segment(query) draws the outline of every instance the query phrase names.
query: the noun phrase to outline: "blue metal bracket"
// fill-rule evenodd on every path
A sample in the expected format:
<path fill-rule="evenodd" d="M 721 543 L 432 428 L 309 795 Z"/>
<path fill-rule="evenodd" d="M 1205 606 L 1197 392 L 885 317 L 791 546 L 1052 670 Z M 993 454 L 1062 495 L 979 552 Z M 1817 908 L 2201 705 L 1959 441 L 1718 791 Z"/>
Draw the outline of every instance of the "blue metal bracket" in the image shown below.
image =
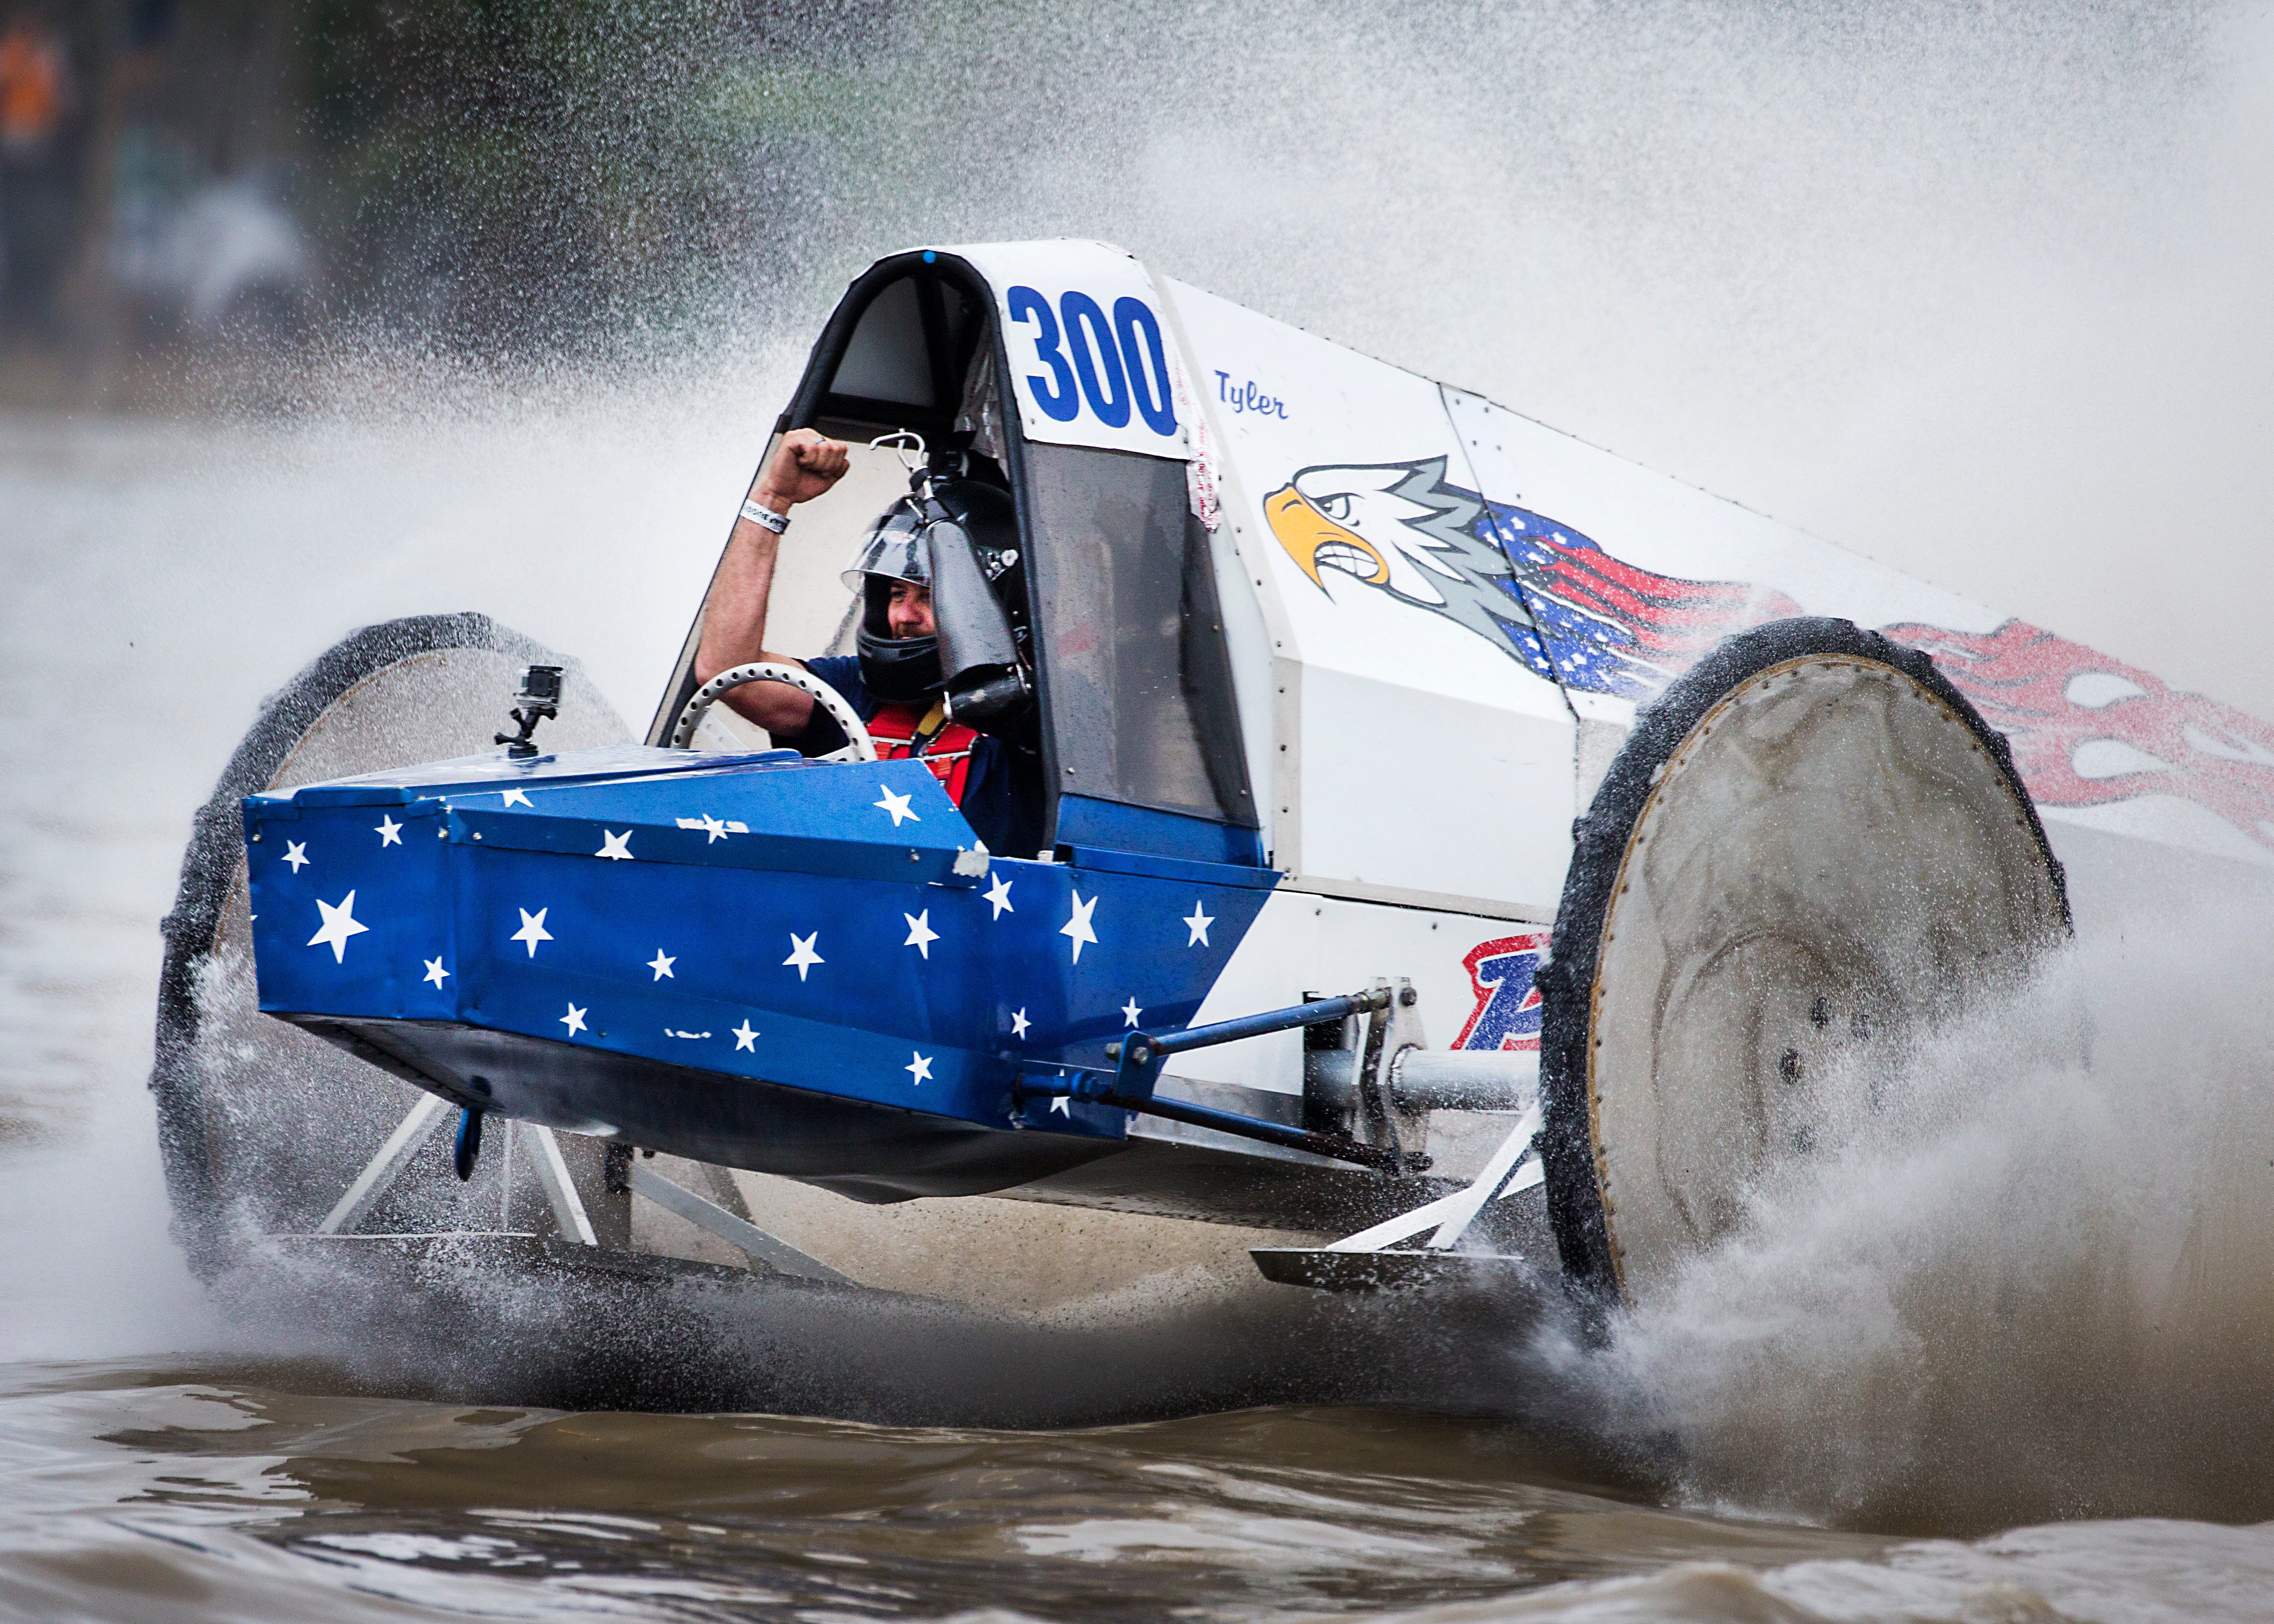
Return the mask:
<path fill-rule="evenodd" d="M 1167 1059 L 1172 1055 L 1386 1009 L 1395 995 L 1388 989 L 1377 989 L 1164 1034 L 1138 1032 L 1107 1046 L 1106 1055 L 1117 1062 L 1117 1071 L 1078 1070 L 1053 1084 L 1021 1078 L 1019 1093 L 1044 1098 L 1061 1094 L 1119 1109 L 1159 1116 L 1397 1174 L 1423 1171 L 1428 1159 L 1366 1143 L 1346 1134 L 1320 1132 L 1180 1101 L 1155 1098 L 1155 1088 Z"/>
<path fill-rule="evenodd" d="M 1118 1062 L 1111 1089 L 1120 1103 L 1130 1098 L 1148 1098 L 1168 1056 L 1386 1009 L 1393 996 L 1388 989 L 1378 989 L 1160 1034 L 1139 1032 L 1107 1046 L 1106 1055 Z M 1081 1097 L 1104 1098 L 1103 1094 L 1076 1089 Z"/>

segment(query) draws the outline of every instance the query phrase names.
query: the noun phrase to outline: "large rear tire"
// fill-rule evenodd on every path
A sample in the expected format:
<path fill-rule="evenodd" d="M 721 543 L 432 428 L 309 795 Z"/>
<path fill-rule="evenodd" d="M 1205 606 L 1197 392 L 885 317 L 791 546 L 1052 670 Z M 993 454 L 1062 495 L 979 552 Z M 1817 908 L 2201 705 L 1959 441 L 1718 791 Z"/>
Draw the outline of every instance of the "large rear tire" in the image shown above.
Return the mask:
<path fill-rule="evenodd" d="M 1728 639 L 1642 713 L 1579 825 L 1542 988 L 1543 1158 L 1552 1219 L 1567 1277 L 1598 1301 L 1641 1301 L 1737 1224 L 1747 1192 L 1781 1165 L 1824 1152 L 1837 1124 L 1871 1103 L 1915 1035 L 2018 981 L 2070 929 L 2064 877 L 2005 744 L 1924 655 L 1840 620 L 1780 620 Z"/>
<path fill-rule="evenodd" d="M 490 749 L 523 664 L 565 664 L 558 655 L 477 613 L 400 619 L 359 631 L 327 651 L 267 701 L 197 818 L 175 907 L 167 919 L 152 1083 L 177 1234 L 197 1273 L 209 1279 L 236 1261 L 259 1237 L 310 1233 L 422 1094 L 417 1088 L 256 1008 L 240 801 L 246 794 Z M 496 1230 L 510 1210 L 497 1154 L 471 1185 L 449 1175 L 447 1133 L 440 1132 L 373 1213 L 390 1230 Z M 629 730 L 572 665 L 566 673 L 559 720 L 546 724 L 539 742 L 553 751 L 623 741 Z M 583 1193 L 598 1229 L 609 1206 L 604 1183 L 588 1167 Z M 523 1198 L 520 1215 L 541 1226 L 544 1202 Z M 598 1165 L 596 1147 L 571 1154 L 572 1166 Z"/>

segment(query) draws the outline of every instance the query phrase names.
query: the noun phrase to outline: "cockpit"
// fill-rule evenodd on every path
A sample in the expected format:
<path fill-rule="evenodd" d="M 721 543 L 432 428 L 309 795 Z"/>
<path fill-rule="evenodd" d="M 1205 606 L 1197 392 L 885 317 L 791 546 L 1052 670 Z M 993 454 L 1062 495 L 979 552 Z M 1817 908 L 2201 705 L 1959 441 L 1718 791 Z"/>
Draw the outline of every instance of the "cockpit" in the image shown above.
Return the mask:
<path fill-rule="evenodd" d="M 851 466 L 829 492 L 801 507 L 779 548 L 765 640 L 803 658 L 852 653 L 864 606 L 841 576 L 884 513 L 930 475 L 1000 490 L 1012 509 L 1015 546 L 996 538 L 977 575 L 1012 643 L 992 657 L 998 700 L 1022 687 L 1026 715 L 1006 703 L 991 725 L 1017 729 L 1039 756 L 1039 850 L 999 854 L 1061 858 L 1083 848 L 1254 867 L 1266 859 L 1233 690 L 1210 531 L 1197 515 L 1184 457 L 1036 438 L 1002 386 L 1015 353 L 1057 363 L 1031 389 L 1039 403 L 1068 399 L 1165 440 L 1178 430 L 1176 401 L 1156 317 L 1136 299 L 1118 300 L 1116 320 L 1096 298 L 1068 292 L 1056 311 L 1029 288 L 994 291 L 975 267 L 952 252 L 922 250 L 880 261 L 853 282 L 826 327 L 764 452 L 801 428 L 847 444 Z M 709 616 L 721 612 L 716 575 L 649 738 L 660 744 L 698 684 L 696 658 Z M 692 744 L 718 750 L 763 748 L 760 731 L 721 704 L 708 710 Z M 948 704 L 991 723 L 950 670 Z M 1006 315 L 1021 340 L 1014 351 L 1002 331 Z"/>

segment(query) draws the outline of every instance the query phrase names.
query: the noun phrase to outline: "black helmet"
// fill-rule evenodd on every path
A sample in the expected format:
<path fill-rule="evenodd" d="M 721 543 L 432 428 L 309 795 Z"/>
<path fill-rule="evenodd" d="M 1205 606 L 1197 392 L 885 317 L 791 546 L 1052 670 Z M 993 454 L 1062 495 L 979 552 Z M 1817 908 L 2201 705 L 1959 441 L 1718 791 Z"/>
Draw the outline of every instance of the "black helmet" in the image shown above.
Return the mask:
<path fill-rule="evenodd" d="M 937 635 L 894 638 L 887 619 L 892 583 L 903 582 L 930 589 L 931 575 L 922 500 L 913 494 L 892 505 L 868 536 L 843 580 L 863 594 L 863 605 L 855 639 L 862 680 L 873 697 L 886 702 L 912 702 L 938 691 L 943 682 Z"/>
<path fill-rule="evenodd" d="M 888 702 L 915 702 L 940 692 L 944 682 L 937 635 L 895 638 L 887 619 L 892 583 L 901 581 L 930 590 L 934 575 L 927 535 L 932 524 L 946 520 L 960 524 L 969 533 L 988 580 L 1002 591 L 1001 578 L 1019 562 L 1013 505 L 1008 492 L 965 474 L 960 454 L 946 454 L 919 472 L 911 492 L 888 509 L 868 535 L 842 579 L 862 593 L 863 602 L 855 639 L 863 684 L 874 698 Z"/>

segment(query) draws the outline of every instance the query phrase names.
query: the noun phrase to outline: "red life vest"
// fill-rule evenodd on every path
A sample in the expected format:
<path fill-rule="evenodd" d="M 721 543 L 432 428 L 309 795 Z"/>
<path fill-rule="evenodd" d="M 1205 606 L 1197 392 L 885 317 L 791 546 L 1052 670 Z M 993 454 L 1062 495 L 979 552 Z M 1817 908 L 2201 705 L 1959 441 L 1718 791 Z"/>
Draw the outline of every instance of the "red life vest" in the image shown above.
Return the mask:
<path fill-rule="evenodd" d="M 919 756 L 945 787 L 952 801 L 960 806 L 969 773 L 971 752 L 979 735 L 972 728 L 945 719 L 943 707 L 937 700 L 927 709 L 908 702 L 883 703 L 867 724 L 880 759 L 893 760 Z"/>

